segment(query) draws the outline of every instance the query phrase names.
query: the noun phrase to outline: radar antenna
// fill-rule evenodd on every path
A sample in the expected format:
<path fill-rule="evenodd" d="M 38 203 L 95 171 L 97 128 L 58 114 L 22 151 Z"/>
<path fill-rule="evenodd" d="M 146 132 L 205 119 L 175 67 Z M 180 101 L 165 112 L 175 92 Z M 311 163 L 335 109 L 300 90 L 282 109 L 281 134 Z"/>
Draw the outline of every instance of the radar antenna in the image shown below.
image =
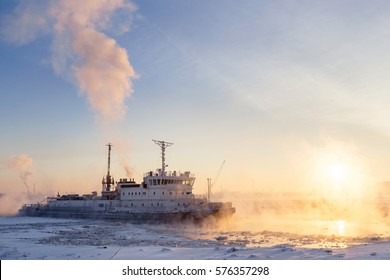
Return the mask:
<path fill-rule="evenodd" d="M 155 143 L 161 147 L 161 153 L 162 163 L 162 167 L 161 171 L 163 176 L 165 175 L 165 167 L 167 167 L 167 165 L 165 163 L 165 149 L 170 146 L 174 144 L 172 143 L 171 143 L 163 141 L 157 140 L 153 140 Z"/>

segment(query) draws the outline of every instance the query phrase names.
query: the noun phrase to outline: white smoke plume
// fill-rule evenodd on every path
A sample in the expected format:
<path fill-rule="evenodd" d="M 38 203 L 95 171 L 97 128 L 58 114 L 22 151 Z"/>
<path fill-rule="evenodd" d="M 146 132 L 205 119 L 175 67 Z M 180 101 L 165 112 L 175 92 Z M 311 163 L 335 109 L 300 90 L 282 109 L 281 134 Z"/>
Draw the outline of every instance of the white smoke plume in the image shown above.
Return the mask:
<path fill-rule="evenodd" d="M 10 157 L 6 162 L 4 167 L 17 171 L 23 183 L 27 190 L 27 194 L 30 195 L 29 179 L 33 174 L 32 166 L 33 164 L 33 160 L 30 156 L 23 154 L 22 155 L 14 156 Z"/>
<path fill-rule="evenodd" d="M 0 170 L 4 169 L 16 172 L 19 176 L 26 190 L 21 189 L 19 184 L 12 184 L 12 189 L 6 189 L 8 190 L 1 189 L 4 185 L 0 186 L 1 191 L 0 194 L 0 216 L 9 215 L 14 215 L 18 213 L 18 209 L 24 204 L 35 203 L 41 202 L 45 200 L 47 195 L 40 192 L 35 192 L 35 184 L 33 184 L 34 168 L 33 163 L 33 159 L 29 155 L 23 154 L 11 156 L 0 162 Z M 31 190 L 31 185 L 33 187 Z"/>
<path fill-rule="evenodd" d="M 116 29 L 127 30 L 133 14 L 136 9 L 135 5 L 127 0 L 64 0 L 42 1 L 25 1 L 20 2 L 13 13 L 2 18 L 1 25 L 1 36 L 10 42 L 20 45 L 26 44 L 36 39 L 41 35 L 49 35 L 52 40 L 52 54 L 51 63 L 55 72 L 74 81 L 78 86 L 82 93 L 86 95 L 89 105 L 96 114 L 99 120 L 104 121 L 119 119 L 124 117 L 126 111 L 125 100 L 133 92 L 131 78 L 135 78 L 136 74 L 131 65 L 126 50 L 118 45 L 118 43 L 103 32 Z M 128 26 L 112 26 L 118 22 L 118 17 Z M 115 12 L 122 11 L 120 16 Z M 124 18 L 123 11 L 127 12 Z"/>

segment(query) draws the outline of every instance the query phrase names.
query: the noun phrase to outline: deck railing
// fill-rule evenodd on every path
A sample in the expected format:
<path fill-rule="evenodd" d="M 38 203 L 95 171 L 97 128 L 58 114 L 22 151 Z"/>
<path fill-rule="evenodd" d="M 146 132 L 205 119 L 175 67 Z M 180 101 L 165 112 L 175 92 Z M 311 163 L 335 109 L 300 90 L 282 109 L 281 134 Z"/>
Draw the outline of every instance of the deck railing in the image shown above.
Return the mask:
<path fill-rule="evenodd" d="M 189 172 L 189 171 L 184 172 L 170 171 L 164 172 L 164 175 L 161 170 L 157 170 L 156 172 L 150 171 L 146 173 L 144 173 L 144 177 L 153 176 L 157 176 L 174 177 L 185 177 L 189 178 L 191 177 L 195 177 L 195 175 L 194 174 Z"/>

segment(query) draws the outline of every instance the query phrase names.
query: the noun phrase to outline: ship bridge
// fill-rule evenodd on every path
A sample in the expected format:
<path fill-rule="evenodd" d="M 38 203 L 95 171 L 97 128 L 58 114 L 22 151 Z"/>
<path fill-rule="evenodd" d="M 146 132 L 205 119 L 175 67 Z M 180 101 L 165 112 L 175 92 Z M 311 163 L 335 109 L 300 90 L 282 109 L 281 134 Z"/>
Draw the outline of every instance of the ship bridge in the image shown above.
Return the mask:
<path fill-rule="evenodd" d="M 175 171 L 162 173 L 160 169 L 156 171 L 158 172 L 153 173 L 152 171 L 149 172 L 144 174 L 144 182 L 145 182 L 147 186 L 168 185 L 187 185 L 191 187 L 192 187 L 195 181 L 195 176 L 188 171 L 187 171 L 183 173 L 178 173 Z"/>
<path fill-rule="evenodd" d="M 156 144 L 160 146 L 161 150 L 161 157 L 162 161 L 161 163 L 161 167 L 154 172 L 150 171 L 144 174 L 144 183 L 146 187 L 165 186 L 169 185 L 173 186 L 189 186 L 192 190 L 192 187 L 195 181 L 195 176 L 188 171 L 183 172 L 171 171 L 166 171 L 165 169 L 167 166 L 165 162 L 165 149 L 174 144 L 169 142 L 157 140 L 153 140 Z"/>
<path fill-rule="evenodd" d="M 154 173 L 150 171 L 150 172 L 144 174 L 144 181 L 147 186 L 147 187 L 152 186 L 156 186 L 163 185 L 161 186 L 170 185 L 184 185 L 192 187 L 194 185 L 195 179 L 194 175 L 189 173 L 188 171 L 180 174 L 176 174 L 176 171 L 170 172 L 169 171 L 166 175 L 164 174 Z"/>

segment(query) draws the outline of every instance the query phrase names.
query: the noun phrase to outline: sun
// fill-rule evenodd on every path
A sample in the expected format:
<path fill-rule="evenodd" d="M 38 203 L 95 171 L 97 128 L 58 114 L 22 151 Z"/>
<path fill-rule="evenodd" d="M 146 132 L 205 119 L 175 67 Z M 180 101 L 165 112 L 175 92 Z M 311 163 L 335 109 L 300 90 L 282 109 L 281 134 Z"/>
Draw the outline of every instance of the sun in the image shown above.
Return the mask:
<path fill-rule="evenodd" d="M 365 170 L 354 161 L 340 160 L 335 160 L 327 161 L 322 167 L 322 172 L 323 187 L 326 194 L 331 198 L 335 198 L 343 200 L 350 199 L 354 199 L 359 197 L 363 195 L 364 187 L 366 181 L 365 174 Z"/>
<path fill-rule="evenodd" d="M 311 168 L 312 172 L 312 177 L 314 185 L 317 191 L 330 199 L 336 198 L 341 199 L 355 197 L 361 195 L 367 180 L 365 167 L 361 160 L 352 154 L 340 150 L 338 151 L 324 151 L 316 155 L 313 159 Z"/>
<path fill-rule="evenodd" d="M 328 166 L 327 174 L 333 183 L 338 184 L 339 184 L 346 180 L 346 179 L 348 175 L 348 168 L 345 164 L 339 163 L 333 163 Z"/>
<path fill-rule="evenodd" d="M 365 202 L 372 191 L 372 179 L 369 167 L 362 157 L 356 151 L 347 147 L 341 146 L 339 147 L 331 147 L 315 150 L 310 157 L 307 168 L 309 177 L 307 181 L 310 185 L 312 192 L 320 198 L 319 211 L 318 213 L 328 218 L 334 219 L 337 225 L 339 235 L 345 235 L 346 231 L 346 225 L 348 218 L 356 216 L 362 206 Z"/>

